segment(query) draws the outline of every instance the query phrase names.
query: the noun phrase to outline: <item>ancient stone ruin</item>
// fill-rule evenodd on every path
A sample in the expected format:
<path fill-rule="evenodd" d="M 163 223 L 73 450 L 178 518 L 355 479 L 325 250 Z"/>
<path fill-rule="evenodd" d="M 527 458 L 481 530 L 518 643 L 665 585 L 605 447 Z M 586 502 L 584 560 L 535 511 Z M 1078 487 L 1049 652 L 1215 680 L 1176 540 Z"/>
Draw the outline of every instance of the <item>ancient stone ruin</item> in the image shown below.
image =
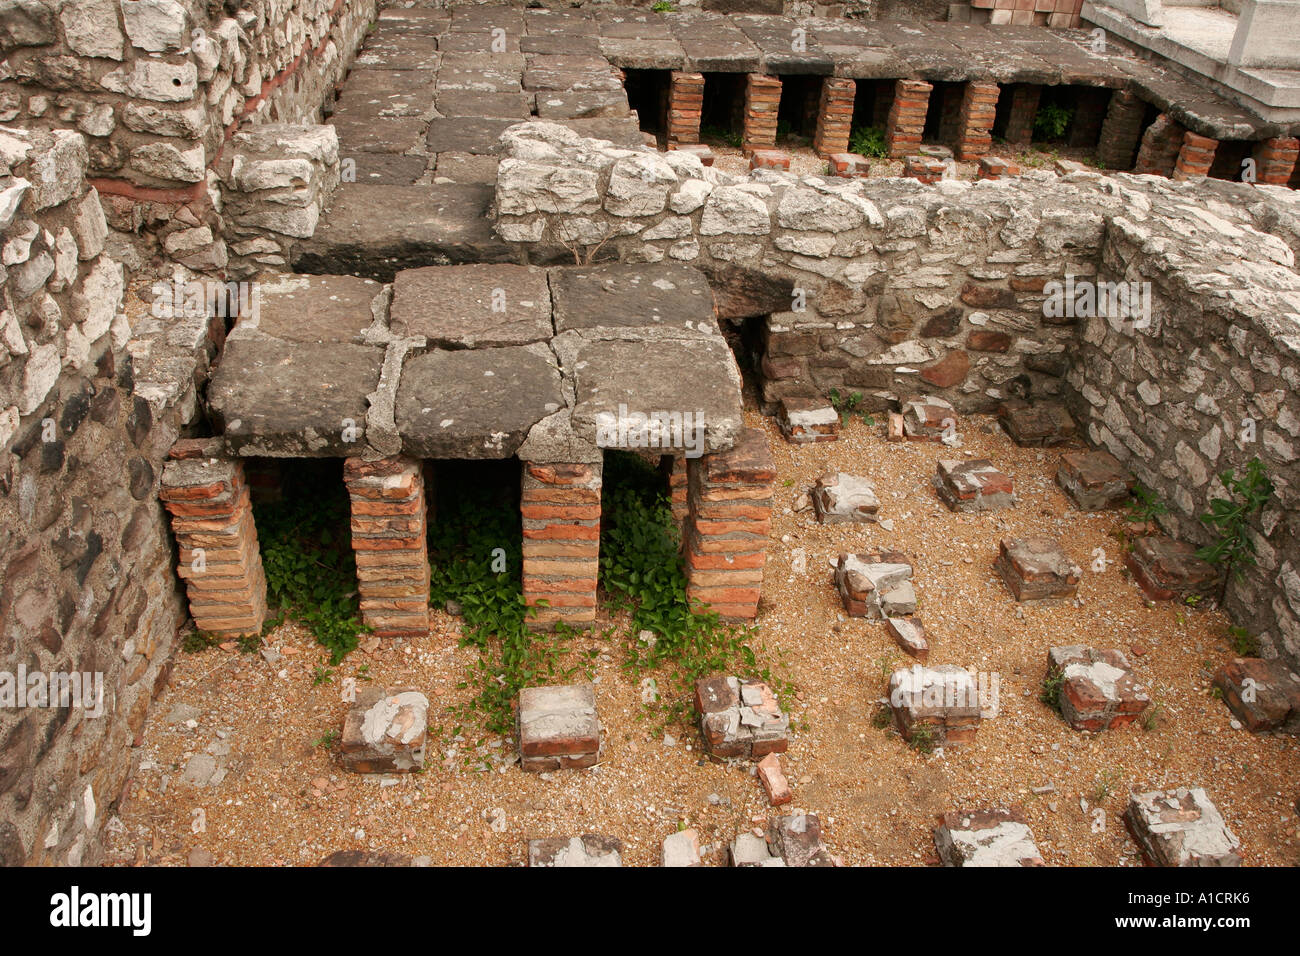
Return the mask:
<path fill-rule="evenodd" d="M 517 496 L 520 601 L 532 632 L 587 633 L 610 624 L 603 533 L 623 451 L 657 467 L 676 531 L 684 595 L 695 611 L 743 627 L 787 626 L 772 594 L 790 576 L 838 616 L 828 645 L 867 638 L 916 662 L 844 669 L 895 744 L 941 760 L 980 761 L 999 716 L 942 605 L 944 563 L 896 544 L 895 521 L 981 529 L 984 597 L 1024 621 L 1089 611 L 1094 575 L 1113 565 L 1133 606 L 1216 614 L 1251 640 L 1196 680 L 1241 733 L 1296 735 L 1300 710 L 1300 58 L 1277 37 L 1300 22 L 1297 0 L 1243 0 L 1222 15 L 1209 53 L 1183 5 L 1133 0 L 929 4 L 684 0 L 675 5 L 354 0 L 1 0 L 0 38 L 0 864 L 102 864 L 111 820 L 165 714 L 186 634 L 238 653 L 281 625 L 258 503 L 302 495 L 290 469 L 315 463 L 346 499 L 359 634 L 413 657 L 455 645 L 435 623 L 454 607 L 430 604 L 438 498 L 467 466 L 504 466 Z M 510 831 L 518 864 L 615 867 L 645 851 L 662 865 L 811 866 L 861 862 L 800 774 L 802 709 L 825 693 L 810 680 L 795 699 L 757 666 L 692 676 L 681 696 L 693 773 L 733 773 L 780 816 L 737 819 L 711 839 L 698 820 L 661 832 Z M 1070 640 L 1033 637 L 1034 681 L 1057 682 L 1056 732 L 1115 740 L 1158 718 L 1142 676 L 1147 635 L 1119 639 L 1099 617 Z M 419 685 L 397 672 L 314 720 L 342 770 L 385 782 L 454 763 L 433 733 L 457 688 Z M 614 684 L 553 672 L 520 689 L 500 771 L 539 782 L 597 774 L 610 755 Z M 1235 865 L 1264 850 L 1233 835 L 1241 808 L 1212 781 L 1132 779 L 1124 818 L 1142 855 L 1157 865 Z M 915 840 L 944 865 L 1038 865 L 1061 860 L 1005 793 L 946 809 Z M 101 680 L 100 708 L 23 700 L 15 676 L 39 671 Z M 1254 467 L 1268 482 L 1229 537 L 1211 519 Z M 329 854 L 328 865 L 410 863 L 409 849 L 364 845 Z M 1112 555 L 1080 552 L 1070 528 L 1113 521 Z M 1056 527 L 1030 526 L 1026 495 L 1061 494 Z M 190 784 L 219 786 L 232 743 L 223 736 Z M 887 486 L 869 469 L 885 458 L 909 463 L 915 488 Z M 784 513 L 802 519 L 798 571 L 774 522 Z M 963 451 L 972 434 L 1006 439 L 1000 454 Z M 1041 462 L 1060 489 L 1029 480 L 1023 462 Z M 830 463 L 791 488 L 797 463 Z"/>

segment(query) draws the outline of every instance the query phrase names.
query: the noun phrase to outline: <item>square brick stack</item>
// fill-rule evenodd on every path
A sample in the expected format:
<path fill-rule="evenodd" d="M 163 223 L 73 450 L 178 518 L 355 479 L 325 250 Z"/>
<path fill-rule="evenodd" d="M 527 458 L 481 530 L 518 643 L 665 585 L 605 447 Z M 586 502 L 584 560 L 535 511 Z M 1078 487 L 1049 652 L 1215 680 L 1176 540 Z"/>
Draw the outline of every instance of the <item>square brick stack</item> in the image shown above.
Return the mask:
<path fill-rule="evenodd" d="M 946 432 L 956 427 L 957 415 L 952 405 L 944 399 L 931 396 L 922 396 L 903 402 L 901 410 L 904 437 L 909 440 L 926 441 L 942 441 Z"/>
<path fill-rule="evenodd" d="M 871 522 L 878 521 L 879 501 L 870 482 L 864 477 L 838 472 L 820 476 L 809 492 L 819 523 L 826 524 Z"/>
<path fill-rule="evenodd" d="M 1270 659 L 1248 658 L 1234 660 L 1215 673 L 1214 685 L 1220 689 L 1227 706 L 1251 732 L 1278 731 L 1300 737 L 1300 675 L 1293 674 L 1281 658 Z"/>
<path fill-rule="evenodd" d="M 1300 157 L 1300 137 L 1276 137 L 1256 143 L 1252 155 L 1256 162 L 1256 181 L 1261 184 L 1288 185 L 1296 169 L 1297 161 Z"/>
<path fill-rule="evenodd" d="M 787 441 L 796 444 L 837 441 L 840 424 L 839 414 L 825 398 L 794 395 L 782 397 L 778 405 L 777 421 L 783 435 Z"/>
<path fill-rule="evenodd" d="M 699 140 L 704 84 L 702 73 L 674 71 L 671 75 L 669 90 L 667 122 L 667 141 L 670 147 L 679 144 L 697 144 Z"/>
<path fill-rule="evenodd" d="M 925 184 L 932 185 L 942 180 L 947 167 L 946 163 L 939 159 L 918 155 L 908 155 L 904 161 L 903 177 L 913 178 Z"/>
<path fill-rule="evenodd" d="M 1098 141 L 1097 152 L 1098 160 L 1104 168 L 1126 170 L 1132 167 L 1135 153 L 1142 133 L 1142 125 L 1146 105 L 1137 95 L 1127 91 L 1115 90 L 1111 96 Z"/>
<path fill-rule="evenodd" d="M 1021 815 L 1010 809 L 989 809 L 965 813 L 944 813 L 934 833 L 936 849 L 941 862 L 947 867 L 1035 867 L 1044 865 L 1031 831 Z"/>
<path fill-rule="evenodd" d="M 600 746 L 600 727 L 592 684 L 523 688 L 519 694 L 517 716 L 517 740 L 522 770 L 532 772 L 590 768 L 598 762 Z"/>
<path fill-rule="evenodd" d="M 711 148 L 707 145 L 695 143 L 697 144 L 689 144 L 671 145 L 670 148 L 674 148 L 683 152 L 687 152 L 698 157 L 704 167 L 712 167 L 716 158 Z"/>
<path fill-rule="evenodd" d="M 1151 700 L 1144 687 L 1131 676 L 1129 662 L 1122 652 L 1113 649 L 1099 650 L 1079 645 L 1049 648 L 1047 672 L 1049 678 L 1061 676 L 1060 708 L 1063 719 L 1075 730 L 1096 731 L 1117 728 L 1133 723 L 1150 704 Z"/>
<path fill-rule="evenodd" d="M 1006 129 L 1004 136 L 1007 143 L 1018 145 L 1029 145 L 1032 140 L 1035 120 L 1042 88 L 1035 84 L 1014 84 L 1009 92 L 1010 102 Z"/>
<path fill-rule="evenodd" d="M 1137 174 L 1147 174 L 1168 176 L 1172 175 L 1179 154 L 1182 147 L 1185 128 L 1162 112 L 1147 129 L 1142 136 L 1137 156 L 1132 171 Z"/>
<path fill-rule="evenodd" d="M 1176 161 L 1172 178 L 1180 180 L 1201 176 L 1207 176 L 1213 163 L 1218 145 L 1218 141 L 1186 130 Z"/>
<path fill-rule="evenodd" d="M 1079 510 L 1088 512 L 1101 511 L 1120 506 L 1128 501 L 1134 480 L 1117 458 L 1106 451 L 1075 451 L 1062 454 L 1056 481 Z"/>
<path fill-rule="evenodd" d="M 889 703 L 897 728 L 905 740 L 911 741 L 918 725 L 930 726 L 935 746 L 965 745 L 974 742 L 981 719 L 981 707 L 978 688 L 974 677 L 964 669 L 951 665 L 929 668 L 919 665 L 894 671 L 889 680 Z"/>
<path fill-rule="evenodd" d="M 552 837 L 528 840 L 528 867 L 556 868 L 620 867 L 624 845 L 620 839 L 603 835 L 588 833 L 578 837 Z"/>
<path fill-rule="evenodd" d="M 1196 548 L 1191 544 L 1160 535 L 1151 535 L 1136 539 L 1125 557 L 1125 564 L 1146 596 L 1153 601 L 1182 600 L 1191 595 L 1207 593 L 1217 580 L 1218 572 L 1213 566 L 1195 556 Z"/>
<path fill-rule="evenodd" d="M 1021 172 L 1019 165 L 1003 157 L 985 156 L 979 159 L 977 178 L 981 180 L 997 181 L 1019 176 Z"/>
<path fill-rule="evenodd" d="M 912 614 L 916 612 L 916 595 L 912 583 L 913 567 L 902 552 L 886 549 L 875 549 L 857 553 L 840 552 L 837 559 L 834 580 L 846 613 L 852 617 L 880 620 Z"/>
<path fill-rule="evenodd" d="M 772 688 L 760 681 L 748 681 L 733 677 L 717 676 L 696 681 L 694 700 L 705 751 L 713 757 L 757 760 L 769 754 L 786 752 L 788 746 L 789 717 L 782 713 Z"/>
<path fill-rule="evenodd" d="M 687 594 L 690 601 L 702 603 L 725 618 L 750 619 L 756 618 L 771 524 L 772 494 L 776 471 L 765 435 L 758 429 L 744 429 L 733 448 L 693 459 L 688 462 L 690 515 L 685 540 L 688 577 Z"/>
<path fill-rule="evenodd" d="M 779 77 L 752 73 L 747 75 L 744 102 L 744 119 L 743 148 L 745 153 L 775 145 L 778 122 L 778 114 L 781 92 L 781 81 Z"/>
<path fill-rule="evenodd" d="M 266 584 L 242 461 L 195 457 L 170 459 L 163 468 L 160 496 L 171 518 L 179 549 L 178 575 L 185 580 L 191 615 L 199 630 L 224 638 L 259 634 L 266 616 Z"/>
<path fill-rule="evenodd" d="M 1031 536 L 1024 538 L 1005 538 L 1000 541 L 998 557 L 994 566 L 1017 602 L 1056 600 L 1073 597 L 1082 574 L 1081 568 L 1070 560 L 1056 540 L 1043 536 Z"/>
<path fill-rule="evenodd" d="M 426 503 L 422 466 L 418 460 L 395 456 L 375 461 L 352 458 L 344 460 L 344 479 L 351 502 L 352 544 L 356 559 L 361 612 L 365 623 L 380 637 L 419 637 L 428 633 L 429 573 L 426 534 Z"/>
<path fill-rule="evenodd" d="M 1065 443 L 1075 436 L 1078 428 L 1064 405 L 1056 402 L 1042 402 L 1032 405 L 1021 400 L 1009 400 L 998 405 L 997 414 L 999 423 L 1010 438 L 1022 447 L 1044 447 Z"/>
<path fill-rule="evenodd" d="M 923 81 L 901 79 L 896 82 L 894 99 L 890 107 L 886 124 L 886 142 L 889 157 L 897 159 L 914 153 L 921 143 L 932 85 Z"/>
<path fill-rule="evenodd" d="M 935 484 L 939 496 L 951 511 L 970 512 L 996 510 L 1013 506 L 1015 501 L 1012 479 L 998 469 L 987 459 L 970 459 L 966 460 L 940 460 L 937 464 Z"/>
<path fill-rule="evenodd" d="M 844 152 L 838 152 L 829 155 L 828 160 L 832 174 L 837 177 L 869 179 L 870 162 L 866 157 L 859 154 Z"/>
<path fill-rule="evenodd" d="M 956 150 L 956 159 L 963 161 L 975 160 L 987 153 L 992 145 L 992 131 L 1000 89 L 996 83 L 970 82 L 965 85 L 961 101 Z"/>
<path fill-rule="evenodd" d="M 595 620 L 599 550 L 602 467 L 601 463 L 549 464 L 524 463 L 522 473 L 523 555 L 523 594 L 530 607 L 545 599 L 549 606 L 537 608 L 533 623 L 539 626 Z"/>
<path fill-rule="evenodd" d="M 789 171 L 791 159 L 790 154 L 784 151 L 775 149 L 756 149 L 750 159 L 750 169 L 773 169 Z"/>
<path fill-rule="evenodd" d="M 1125 823 L 1151 865 L 1167 867 L 1236 867 L 1242 863 L 1239 840 L 1228 828 L 1220 812 L 1202 788 L 1179 788 L 1172 790 L 1131 794 L 1125 813 Z"/>
<path fill-rule="evenodd" d="M 846 152 L 850 138 L 857 86 L 853 78 L 827 77 L 823 79 L 818 106 L 817 120 L 813 140 L 813 150 L 818 156 L 827 157 Z"/>
<path fill-rule="evenodd" d="M 341 761 L 345 769 L 358 773 L 380 773 L 417 771 L 423 768 L 428 724 L 428 701 L 424 694 L 410 688 L 384 690 L 371 688 L 358 692 L 346 715 L 340 742 Z"/>

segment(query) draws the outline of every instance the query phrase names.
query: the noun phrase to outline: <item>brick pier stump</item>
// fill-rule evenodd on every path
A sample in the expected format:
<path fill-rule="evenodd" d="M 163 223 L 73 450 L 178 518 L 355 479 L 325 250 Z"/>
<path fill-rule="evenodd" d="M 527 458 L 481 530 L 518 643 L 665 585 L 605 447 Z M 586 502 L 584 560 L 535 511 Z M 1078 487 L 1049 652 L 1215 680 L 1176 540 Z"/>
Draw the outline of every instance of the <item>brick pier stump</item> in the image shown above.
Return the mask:
<path fill-rule="evenodd" d="M 670 147 L 680 144 L 698 144 L 703 100 L 704 77 L 701 73 L 674 71 L 671 75 L 668 100 L 667 129 L 667 142 Z"/>
<path fill-rule="evenodd" d="M 1256 143 L 1252 153 L 1256 163 L 1256 182 L 1261 184 L 1288 186 L 1295 171 L 1300 153 L 1300 137 L 1276 137 Z"/>
<path fill-rule="evenodd" d="M 847 78 L 827 77 L 823 80 L 818 107 L 817 119 L 813 140 L 813 150 L 819 156 L 825 158 L 837 153 L 847 153 L 851 130 L 856 91 L 856 81 Z"/>
<path fill-rule="evenodd" d="M 373 461 L 349 457 L 344 464 L 344 480 L 350 497 L 352 544 L 355 553 L 362 619 L 379 637 L 422 637 L 428 633 L 429 575 L 426 534 L 426 495 L 421 461 L 405 457 L 395 456 Z"/>
<path fill-rule="evenodd" d="M 602 463 L 525 463 L 522 470 L 523 562 L 523 594 L 528 605 L 533 606 L 544 600 L 547 606 L 537 608 L 532 624 L 543 627 L 562 622 L 576 624 L 595 620 L 599 551 L 602 474 Z"/>
<path fill-rule="evenodd" d="M 769 148 L 775 146 L 778 122 L 778 112 L 781 94 L 781 81 L 779 77 L 760 74 L 747 74 L 744 102 L 743 148 L 746 155 L 758 149 Z"/>
<path fill-rule="evenodd" d="M 1132 167 L 1135 153 L 1142 133 L 1141 127 L 1146 105 L 1135 94 L 1117 89 L 1111 95 L 1105 118 L 1100 131 L 1097 149 L 1098 159 L 1102 166 L 1109 169 L 1127 170 Z"/>
<path fill-rule="evenodd" d="M 1004 139 L 1010 144 L 1027 145 L 1031 143 L 1041 91 L 1041 86 L 1034 84 L 1015 84 L 1010 89 L 1009 109 Z"/>
<path fill-rule="evenodd" d="M 886 142 L 889 157 L 897 159 L 916 152 L 921 143 L 932 85 L 924 81 L 899 79 L 896 84 L 894 98 L 890 107 L 886 124 Z"/>
<path fill-rule="evenodd" d="M 999 94 L 999 87 L 996 83 L 970 82 L 965 85 L 961 101 L 958 123 L 958 134 L 955 151 L 957 160 L 968 161 L 975 160 L 989 152 L 992 144 L 992 133 Z"/>
<path fill-rule="evenodd" d="M 688 581 L 687 594 L 692 603 L 699 602 L 728 619 L 754 619 L 757 613 L 771 523 L 772 498 L 775 468 L 765 435 L 758 429 L 745 429 L 733 448 L 688 461 L 690 513 L 687 522 L 686 545 Z"/>
<path fill-rule="evenodd" d="M 1213 164 L 1218 144 L 1217 140 L 1188 131 L 1184 133 L 1182 143 L 1175 164 L 1173 178 L 1179 180 L 1208 175 Z"/>
<path fill-rule="evenodd" d="M 1185 128 L 1162 112 L 1142 136 L 1137 156 L 1132 171 L 1138 174 L 1147 174 L 1169 176 L 1173 174 L 1177 160 L 1182 147 Z"/>
<path fill-rule="evenodd" d="M 170 515 L 179 550 L 178 576 L 185 580 L 191 616 L 199 630 L 225 638 L 260 634 L 266 615 L 266 585 L 242 461 L 199 456 L 193 443 L 180 442 L 163 469 L 160 496 Z"/>

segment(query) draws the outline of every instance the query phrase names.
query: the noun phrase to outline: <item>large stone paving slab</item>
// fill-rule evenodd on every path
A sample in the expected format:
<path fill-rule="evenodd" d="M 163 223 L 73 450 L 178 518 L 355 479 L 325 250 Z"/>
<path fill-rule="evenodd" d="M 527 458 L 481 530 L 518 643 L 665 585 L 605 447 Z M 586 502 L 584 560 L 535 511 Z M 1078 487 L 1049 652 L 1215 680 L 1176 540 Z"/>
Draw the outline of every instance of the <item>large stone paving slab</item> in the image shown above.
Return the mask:
<path fill-rule="evenodd" d="M 421 458 L 497 459 L 513 456 L 534 423 L 564 407 L 560 375 L 551 351 L 543 344 L 503 348 L 429 352 L 406 360 L 397 392 L 395 415 L 405 454 Z"/>
<path fill-rule="evenodd" d="M 640 265 L 614 264 L 597 266 L 554 270 L 550 279 L 553 291 L 556 332 L 604 328 L 673 328 L 693 332 L 702 331 L 717 335 L 711 289 L 702 273 L 688 266 L 671 264 Z"/>
<path fill-rule="evenodd" d="M 209 405 L 217 428 L 224 434 L 230 453 L 271 457 L 346 457 L 363 451 L 368 395 L 377 389 L 384 352 L 383 348 L 334 342 L 319 343 L 291 342 L 251 333 L 248 337 L 230 337 L 208 388 Z"/>
<path fill-rule="evenodd" d="M 282 340 L 298 342 L 362 342 L 362 332 L 371 325 L 380 306 L 381 285 L 373 280 L 350 276 L 282 275 L 268 281 L 259 282 L 254 286 L 252 314 L 239 320 L 238 329 L 253 329 Z M 237 339 L 242 333 L 238 330 L 231 334 Z"/>
<path fill-rule="evenodd" d="M 432 152 L 455 151 L 484 155 L 499 153 L 499 140 L 502 133 L 520 120 L 509 118 L 455 117 L 434 120 L 430 123 L 426 139 L 427 148 Z"/>
<path fill-rule="evenodd" d="M 526 344 L 547 340 L 552 336 L 551 301 L 546 272 L 536 267 L 490 264 L 441 266 L 399 272 L 394 280 L 390 327 L 395 334 L 405 337 L 425 337 L 429 345 L 441 348 L 488 348 Z"/>

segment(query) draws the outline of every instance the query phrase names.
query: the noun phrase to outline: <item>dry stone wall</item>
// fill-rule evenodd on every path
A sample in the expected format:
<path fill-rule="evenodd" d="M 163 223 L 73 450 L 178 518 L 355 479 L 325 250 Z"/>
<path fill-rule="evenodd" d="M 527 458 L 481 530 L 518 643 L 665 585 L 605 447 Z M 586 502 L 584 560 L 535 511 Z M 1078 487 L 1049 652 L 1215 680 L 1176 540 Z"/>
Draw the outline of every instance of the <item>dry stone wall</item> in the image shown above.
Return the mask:
<path fill-rule="evenodd" d="M 163 685 L 183 612 L 173 569 L 174 556 L 158 495 L 158 477 L 167 449 L 197 412 L 196 387 L 220 337 L 205 316 L 166 320 L 124 311 L 124 267 L 104 250 L 108 229 L 96 190 L 85 181 L 89 152 L 81 133 L 0 130 L 0 299 L 0 654 L 0 865 L 98 862 L 100 834 L 129 773 L 132 742 L 141 731 L 151 700 Z M 66 706 L 49 699 L 50 675 L 78 679 L 82 693 Z"/>
<path fill-rule="evenodd" d="M 878 408 L 923 392 L 947 399 L 960 411 L 990 411 L 1005 398 L 1064 399 L 1094 445 L 1106 447 L 1168 503 L 1167 531 L 1198 545 L 1210 540 L 1200 517 L 1224 491 L 1215 474 L 1259 457 L 1277 490 L 1254 530 L 1260 565 L 1230 589 L 1229 608 L 1264 639 L 1265 652 L 1300 667 L 1300 464 L 1300 274 L 1300 198 L 1291 190 L 1206 180 L 1183 183 L 1155 176 L 1033 173 L 1001 181 L 920 183 L 901 179 L 842 180 L 759 170 L 742 179 L 702 166 L 692 154 L 611 147 L 548 124 L 528 124 L 505 132 L 495 200 L 496 229 L 528 261 L 559 259 L 686 260 L 708 273 L 723 317 L 762 317 L 764 398 L 859 389 Z M 1132 293 L 1128 310 L 1089 306 L 1084 289 Z"/>

